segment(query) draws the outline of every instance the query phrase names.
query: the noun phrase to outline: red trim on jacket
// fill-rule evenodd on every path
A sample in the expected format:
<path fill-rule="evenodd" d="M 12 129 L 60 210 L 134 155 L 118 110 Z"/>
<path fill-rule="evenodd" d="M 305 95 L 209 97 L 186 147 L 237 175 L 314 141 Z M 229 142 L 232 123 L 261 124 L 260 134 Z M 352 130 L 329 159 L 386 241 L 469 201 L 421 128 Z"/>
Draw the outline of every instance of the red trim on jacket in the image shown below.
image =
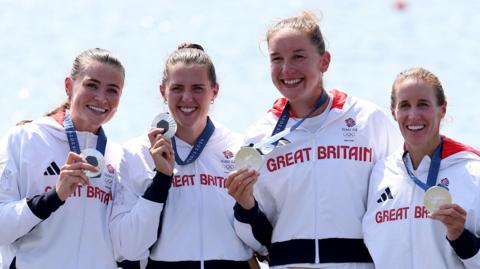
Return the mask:
<path fill-rule="evenodd" d="M 440 157 L 443 159 L 448 157 L 454 154 L 464 151 L 475 153 L 476 155 L 480 156 L 480 151 L 470 146 L 466 145 L 463 144 L 459 142 L 444 136 L 442 136 L 443 142 L 442 156 Z"/>
<path fill-rule="evenodd" d="M 345 103 L 348 96 L 348 94 L 341 91 L 335 89 L 330 91 L 330 92 L 333 96 L 332 107 L 331 105 L 331 110 L 335 108 L 339 109 L 343 109 L 343 107 Z M 276 117 L 280 117 L 281 114 L 284 108 L 288 101 L 287 98 L 283 97 L 278 99 L 273 103 L 272 107 L 267 111 L 273 113 Z M 291 117 L 295 117 L 295 116 L 292 111 L 289 111 L 289 116 Z"/>

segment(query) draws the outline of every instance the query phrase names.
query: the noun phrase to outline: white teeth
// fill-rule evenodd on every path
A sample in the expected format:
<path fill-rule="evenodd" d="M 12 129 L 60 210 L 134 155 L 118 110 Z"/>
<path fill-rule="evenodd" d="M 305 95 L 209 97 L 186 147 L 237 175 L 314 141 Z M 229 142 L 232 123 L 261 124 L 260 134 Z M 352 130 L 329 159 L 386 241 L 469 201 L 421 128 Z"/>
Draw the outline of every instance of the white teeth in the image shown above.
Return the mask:
<path fill-rule="evenodd" d="M 180 107 L 180 109 L 182 112 L 189 113 L 194 111 L 196 109 L 192 107 Z"/>
<path fill-rule="evenodd" d="M 104 113 L 108 110 L 99 107 L 88 105 L 87 107 L 92 110 L 103 113 Z"/>
<path fill-rule="evenodd" d="M 426 125 L 409 125 L 406 127 L 410 130 L 415 131 L 423 129 L 425 126 Z"/>
<path fill-rule="evenodd" d="M 294 79 L 292 80 L 283 80 L 285 84 L 290 85 L 299 83 L 301 80 L 302 79 Z"/>

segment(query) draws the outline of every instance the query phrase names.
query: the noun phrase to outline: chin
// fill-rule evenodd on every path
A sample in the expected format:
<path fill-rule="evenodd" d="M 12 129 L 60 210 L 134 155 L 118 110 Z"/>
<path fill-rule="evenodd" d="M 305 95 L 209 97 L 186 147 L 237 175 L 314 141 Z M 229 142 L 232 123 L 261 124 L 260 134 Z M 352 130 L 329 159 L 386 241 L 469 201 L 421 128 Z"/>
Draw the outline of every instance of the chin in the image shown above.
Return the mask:
<path fill-rule="evenodd" d="M 413 138 L 409 137 L 411 138 L 406 137 L 405 140 L 406 144 L 410 146 L 411 147 L 416 148 L 423 147 L 429 144 L 429 140 L 425 138 L 421 138 L 415 137 Z"/>

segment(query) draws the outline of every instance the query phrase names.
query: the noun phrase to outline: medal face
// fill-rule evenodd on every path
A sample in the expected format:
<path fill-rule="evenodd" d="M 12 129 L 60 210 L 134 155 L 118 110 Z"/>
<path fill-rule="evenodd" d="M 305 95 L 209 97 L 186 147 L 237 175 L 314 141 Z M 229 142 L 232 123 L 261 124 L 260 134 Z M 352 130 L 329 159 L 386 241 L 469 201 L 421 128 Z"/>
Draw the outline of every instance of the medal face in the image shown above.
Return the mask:
<path fill-rule="evenodd" d="M 95 167 L 99 171 L 95 172 L 85 170 L 84 172 L 87 177 L 91 178 L 98 177 L 102 172 L 104 166 L 105 166 L 104 162 L 104 158 L 102 154 L 98 151 L 95 149 L 89 148 L 83 150 L 80 155 L 84 158 L 86 162 Z"/>
<path fill-rule="evenodd" d="M 424 204 L 427 209 L 431 212 L 435 212 L 439 209 L 441 205 L 452 203 L 452 198 L 449 192 L 446 188 L 438 186 L 433 186 L 426 191 L 424 197 Z"/>
<path fill-rule="evenodd" d="M 171 138 L 175 135 L 177 127 L 176 123 L 171 114 L 167 113 L 159 113 L 154 119 L 151 126 L 153 128 L 161 128 L 165 131 L 163 133 L 166 137 Z"/>
<path fill-rule="evenodd" d="M 251 147 L 242 147 L 237 153 L 234 160 L 235 162 L 235 168 L 236 170 L 245 169 L 253 169 L 257 172 L 259 170 L 262 164 L 262 158 L 260 154 L 255 148 Z"/>

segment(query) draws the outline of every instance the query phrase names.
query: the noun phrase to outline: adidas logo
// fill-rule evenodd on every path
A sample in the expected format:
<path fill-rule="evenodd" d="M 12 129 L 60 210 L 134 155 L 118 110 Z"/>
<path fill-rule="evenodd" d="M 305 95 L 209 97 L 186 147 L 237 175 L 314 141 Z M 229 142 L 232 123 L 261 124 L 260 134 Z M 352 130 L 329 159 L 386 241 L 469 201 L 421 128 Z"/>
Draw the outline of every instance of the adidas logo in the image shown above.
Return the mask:
<path fill-rule="evenodd" d="M 393 196 L 392 195 L 389 187 L 387 187 L 384 192 L 385 193 L 382 193 L 380 198 L 377 201 L 377 203 L 380 203 L 386 201 L 388 199 L 393 199 Z"/>
<path fill-rule="evenodd" d="M 60 171 L 60 170 L 56 163 L 55 162 L 51 162 L 51 163 L 46 169 L 43 174 L 46 176 L 49 175 L 59 175 Z"/>

